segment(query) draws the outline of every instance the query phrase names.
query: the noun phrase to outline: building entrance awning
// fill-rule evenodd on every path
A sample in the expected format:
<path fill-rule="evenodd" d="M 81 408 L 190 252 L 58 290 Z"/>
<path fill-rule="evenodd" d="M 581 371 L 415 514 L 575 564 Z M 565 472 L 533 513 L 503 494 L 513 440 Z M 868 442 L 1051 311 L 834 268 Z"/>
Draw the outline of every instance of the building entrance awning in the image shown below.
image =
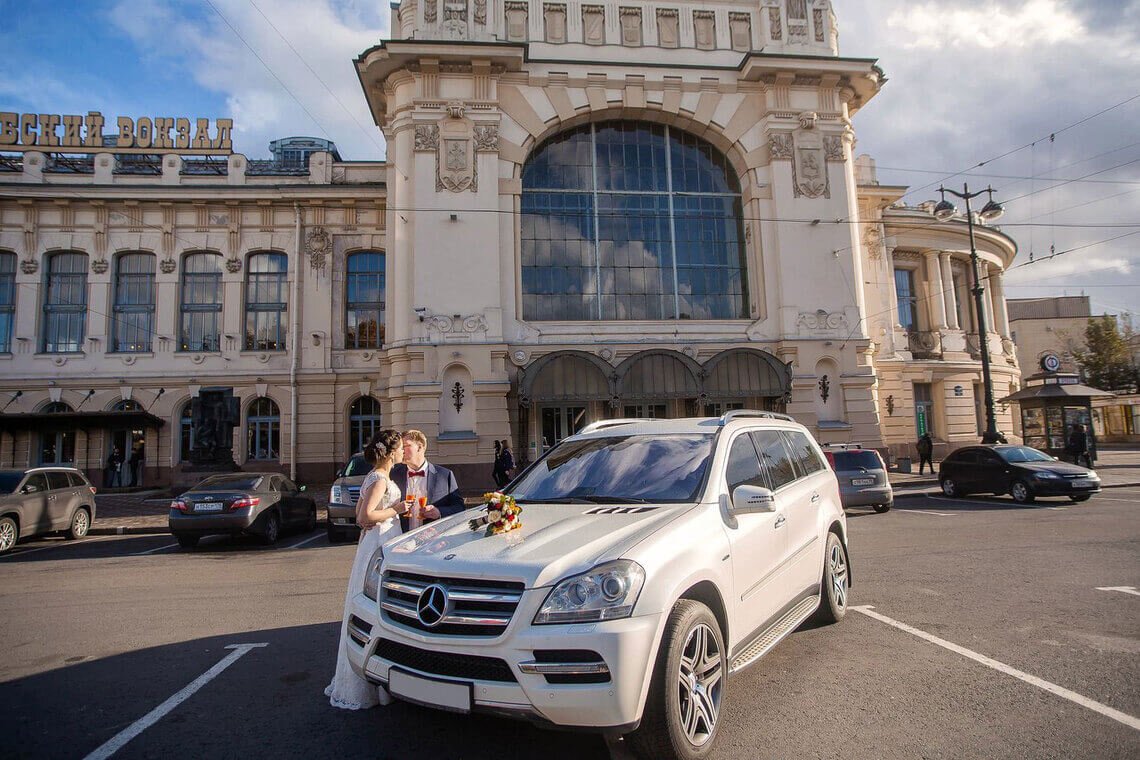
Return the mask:
<path fill-rule="evenodd" d="M 42 412 L 7 414 L 0 414 L 0 431 L 11 433 L 33 430 L 89 429 L 102 430 L 137 429 L 157 429 L 163 427 L 165 420 L 144 410 L 123 411 L 60 412 L 56 413 Z"/>

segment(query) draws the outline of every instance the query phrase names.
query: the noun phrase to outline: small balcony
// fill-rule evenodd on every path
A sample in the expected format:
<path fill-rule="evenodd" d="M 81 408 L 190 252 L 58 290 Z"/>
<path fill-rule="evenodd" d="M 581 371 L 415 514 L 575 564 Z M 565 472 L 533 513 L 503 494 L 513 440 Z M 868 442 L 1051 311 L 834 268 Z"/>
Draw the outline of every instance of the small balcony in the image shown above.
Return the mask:
<path fill-rule="evenodd" d="M 942 360 L 942 349 L 941 336 L 938 331 L 907 331 L 907 348 L 914 359 L 932 360 Z"/>

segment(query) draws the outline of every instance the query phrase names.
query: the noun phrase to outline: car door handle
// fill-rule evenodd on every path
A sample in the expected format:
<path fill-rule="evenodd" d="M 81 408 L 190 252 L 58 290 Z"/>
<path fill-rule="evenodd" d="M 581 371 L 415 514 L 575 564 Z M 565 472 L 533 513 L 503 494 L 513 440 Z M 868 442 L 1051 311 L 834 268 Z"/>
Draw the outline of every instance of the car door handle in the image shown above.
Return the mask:
<path fill-rule="evenodd" d="M 819 493 L 814 493 L 811 498 L 811 503 L 815 503 L 819 501 L 821 497 Z"/>
<path fill-rule="evenodd" d="M 777 517 L 774 523 L 774 528 L 777 529 L 785 523 L 786 519 L 785 515 L 781 514 L 777 516 Z"/>

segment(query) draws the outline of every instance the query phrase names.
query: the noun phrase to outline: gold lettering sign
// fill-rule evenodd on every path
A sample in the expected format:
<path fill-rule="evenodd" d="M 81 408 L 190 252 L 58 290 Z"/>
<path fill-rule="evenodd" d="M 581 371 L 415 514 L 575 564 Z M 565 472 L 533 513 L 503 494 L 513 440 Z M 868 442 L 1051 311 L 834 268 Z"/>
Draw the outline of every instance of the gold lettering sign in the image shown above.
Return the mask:
<path fill-rule="evenodd" d="M 99 112 L 91 111 L 85 115 L 23 114 L 12 112 L 0 112 L 0 152 L 39 150 L 46 152 L 75 153 L 157 153 L 171 151 L 189 155 L 227 155 L 232 153 L 232 118 L 196 118 L 192 128 L 190 119 L 182 117 L 118 117 L 115 122 L 114 144 L 104 145 L 105 118 Z"/>

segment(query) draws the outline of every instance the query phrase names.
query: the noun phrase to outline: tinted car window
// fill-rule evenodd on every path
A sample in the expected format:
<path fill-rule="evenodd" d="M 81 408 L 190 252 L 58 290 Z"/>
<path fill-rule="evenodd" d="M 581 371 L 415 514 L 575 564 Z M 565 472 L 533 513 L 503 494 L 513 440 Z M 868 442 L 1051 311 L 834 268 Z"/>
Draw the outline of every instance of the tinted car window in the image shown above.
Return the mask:
<path fill-rule="evenodd" d="M 748 435 L 741 435 L 733 443 L 729 452 L 726 470 L 726 478 L 729 496 L 738 486 L 748 485 L 768 488 L 767 481 L 762 472 L 755 448 Z"/>
<path fill-rule="evenodd" d="M 673 503 L 693 502 L 697 499 L 712 452 L 712 436 L 703 434 L 609 436 L 563 442 L 537 463 L 509 490 L 518 501 L 594 498 L 603 503 L 608 496 L 615 502 L 628 499 Z"/>
<path fill-rule="evenodd" d="M 88 483 L 84 479 L 79 473 L 71 472 L 66 473 L 72 487 L 87 487 Z"/>
<path fill-rule="evenodd" d="M 1007 462 L 1012 463 L 1035 462 L 1049 462 L 1054 461 L 1052 457 L 1042 452 L 1032 448 L 1024 446 L 1014 446 L 1014 447 L 995 449 L 996 453 Z"/>
<path fill-rule="evenodd" d="M 833 451 L 832 455 L 836 471 L 867 469 L 883 469 L 876 453 L 871 451 Z"/>
<path fill-rule="evenodd" d="M 977 457 L 977 452 L 974 450 L 959 450 L 952 453 L 950 457 L 945 460 L 955 464 L 976 464 L 978 460 Z"/>
<path fill-rule="evenodd" d="M 206 489 L 252 490 L 256 488 L 258 483 L 263 479 L 262 476 L 251 476 L 247 475 L 243 476 L 226 475 L 224 476 L 215 476 L 208 478 L 195 486 L 195 490 Z"/>
<path fill-rule="evenodd" d="M 30 486 L 34 487 L 35 490 L 41 492 L 48 490 L 48 485 L 46 477 L 43 473 L 35 473 L 30 475 L 26 484 L 25 487 Z"/>
<path fill-rule="evenodd" d="M 796 465 L 798 474 L 802 477 L 823 469 L 827 467 L 817 454 L 809 439 L 804 433 L 796 431 L 784 431 L 792 452 L 793 460 Z"/>
<path fill-rule="evenodd" d="M 778 431 L 760 431 L 751 434 L 758 450 L 773 490 L 792 482 L 796 479 L 795 470 L 783 438 Z"/>
<path fill-rule="evenodd" d="M 11 494 L 20 483 L 25 473 L 18 471 L 5 471 L 0 473 L 0 494 Z"/>
<path fill-rule="evenodd" d="M 47 474 L 49 485 L 51 490 L 60 489 L 66 489 L 72 487 L 67 475 L 67 473 L 58 471 L 49 471 Z"/>
<path fill-rule="evenodd" d="M 343 477 L 354 477 L 366 475 L 372 468 L 365 460 L 362 455 L 354 455 L 346 466 Z"/>

